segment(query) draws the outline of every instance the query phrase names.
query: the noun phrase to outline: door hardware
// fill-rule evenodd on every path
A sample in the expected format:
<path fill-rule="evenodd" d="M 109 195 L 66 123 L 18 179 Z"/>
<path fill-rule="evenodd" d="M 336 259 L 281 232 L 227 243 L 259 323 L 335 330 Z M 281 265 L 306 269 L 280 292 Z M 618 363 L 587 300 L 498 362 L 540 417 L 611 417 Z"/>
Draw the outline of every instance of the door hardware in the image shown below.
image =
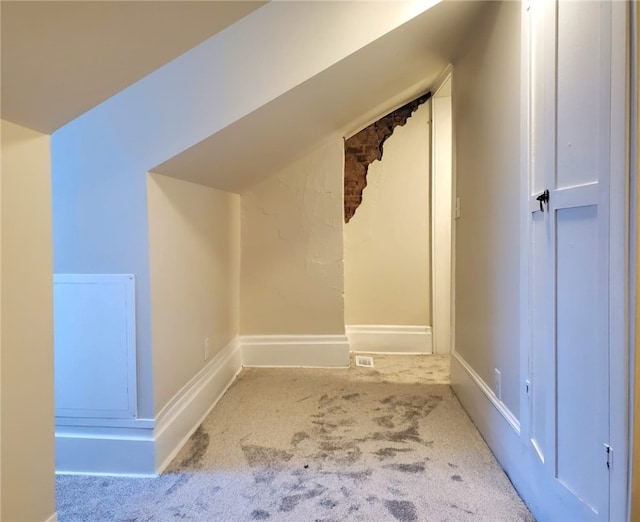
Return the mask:
<path fill-rule="evenodd" d="M 540 211 L 544 213 L 544 206 L 545 202 L 548 206 L 549 198 L 550 194 L 548 190 L 546 190 L 536 198 L 540 205 Z"/>

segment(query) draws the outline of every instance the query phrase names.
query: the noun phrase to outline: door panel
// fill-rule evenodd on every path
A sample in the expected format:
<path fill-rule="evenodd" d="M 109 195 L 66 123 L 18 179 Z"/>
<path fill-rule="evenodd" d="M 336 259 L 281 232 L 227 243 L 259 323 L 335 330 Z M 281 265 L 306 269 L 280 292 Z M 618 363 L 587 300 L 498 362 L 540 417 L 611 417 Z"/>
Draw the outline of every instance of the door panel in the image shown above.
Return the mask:
<path fill-rule="evenodd" d="M 598 101 L 598 94 L 603 71 L 601 52 L 601 2 L 591 2 L 559 1 L 557 11 L 558 26 L 557 69 L 557 188 L 563 188 L 598 180 L 598 155 L 601 141 L 600 130 L 596 122 L 603 117 Z"/>
<path fill-rule="evenodd" d="M 545 367 L 549 358 L 545 347 L 549 346 L 549 340 L 548 331 L 543 328 L 534 328 L 532 334 L 533 346 L 539 348 L 532 352 L 530 365 L 531 401 L 531 442 L 540 461 L 544 462 L 545 458 L 546 438 L 546 403 L 547 399 L 546 386 L 547 372 Z M 547 224 L 543 212 L 537 210 L 532 217 L 532 277 L 535 284 L 531 287 L 532 307 L 532 324 L 537 325 L 548 324 L 550 285 L 548 265 L 548 254 L 549 250 Z"/>
<path fill-rule="evenodd" d="M 599 336 L 602 327 L 603 311 L 598 281 L 601 274 L 599 234 L 598 206 L 590 205 L 556 210 L 557 308 L 556 321 L 557 447 L 556 478 L 568 491 L 597 513 L 602 506 L 602 492 L 608 488 L 608 479 L 604 454 L 604 445 L 607 441 L 608 418 L 604 403 L 608 398 L 607 367 L 608 353 Z"/>

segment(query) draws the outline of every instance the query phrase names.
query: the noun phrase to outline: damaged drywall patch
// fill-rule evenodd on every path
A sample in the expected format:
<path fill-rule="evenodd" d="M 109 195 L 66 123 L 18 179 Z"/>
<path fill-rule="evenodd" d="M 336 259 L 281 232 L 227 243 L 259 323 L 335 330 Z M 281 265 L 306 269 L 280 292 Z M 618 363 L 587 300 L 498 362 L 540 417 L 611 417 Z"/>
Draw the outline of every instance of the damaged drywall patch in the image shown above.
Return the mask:
<path fill-rule="evenodd" d="M 413 112 L 431 97 L 431 91 L 419 97 L 386 115 L 346 140 L 345 145 L 344 192 L 344 213 L 345 223 L 349 222 L 362 200 L 362 193 L 367 184 L 366 178 L 369 166 L 373 161 L 382 159 L 384 141 L 392 135 L 395 127 L 404 125 Z"/>

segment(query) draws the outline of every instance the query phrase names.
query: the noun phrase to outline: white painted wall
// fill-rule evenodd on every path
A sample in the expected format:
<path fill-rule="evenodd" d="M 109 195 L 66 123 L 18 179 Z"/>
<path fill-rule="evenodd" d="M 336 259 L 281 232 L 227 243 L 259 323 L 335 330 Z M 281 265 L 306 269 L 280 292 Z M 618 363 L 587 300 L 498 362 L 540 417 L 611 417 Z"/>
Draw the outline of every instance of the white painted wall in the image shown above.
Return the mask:
<path fill-rule="evenodd" d="M 154 349 L 153 368 L 155 407 L 157 412 L 197 373 L 234 338 L 238 335 L 239 313 L 240 223 L 240 199 L 237 195 L 152 173 L 147 180 L 148 196 L 152 337 Z M 208 355 L 206 361 L 204 342 L 209 338 Z"/>
<path fill-rule="evenodd" d="M 1 471 L 2 521 L 39 522 L 48 519 L 55 511 L 54 454 L 52 249 L 51 244 L 50 137 L 2 120 L 2 165 L 1 222 L 2 226 L 1 277 L 2 282 L 1 307 L 1 392 L 2 398 Z"/>
<path fill-rule="evenodd" d="M 345 320 L 347 325 L 430 325 L 430 290 L 430 178 L 430 129 L 431 103 L 425 103 L 418 108 L 403 126 L 395 128 L 394 133 L 385 141 L 382 159 L 370 164 L 367 177 L 367 186 L 363 192 L 363 200 L 352 219 L 344 228 L 345 290 Z"/>
<path fill-rule="evenodd" d="M 343 176 L 344 151 L 343 139 L 335 137 L 275 175 L 242 193 L 242 232 L 241 309 L 240 332 L 244 335 L 271 335 L 344 334 L 343 271 Z"/>
<path fill-rule="evenodd" d="M 461 202 L 461 213 L 456 229 L 455 349 L 487 384 L 493 386 L 494 367 L 502 374 L 502 401 L 515 416 L 519 416 L 519 306 L 520 284 L 519 278 L 520 218 L 520 4 L 516 2 L 500 2 L 488 8 L 469 41 L 467 51 L 455 65 L 455 79 L 453 85 L 454 123 L 456 142 L 457 195 Z"/>

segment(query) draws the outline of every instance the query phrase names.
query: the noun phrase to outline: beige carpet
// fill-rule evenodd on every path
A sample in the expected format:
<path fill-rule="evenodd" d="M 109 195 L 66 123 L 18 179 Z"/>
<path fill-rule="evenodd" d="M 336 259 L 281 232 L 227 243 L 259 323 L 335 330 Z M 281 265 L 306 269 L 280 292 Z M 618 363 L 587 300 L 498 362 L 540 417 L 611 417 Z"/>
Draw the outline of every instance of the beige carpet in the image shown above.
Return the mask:
<path fill-rule="evenodd" d="M 60 522 L 83 521 L 240 521 L 263 520 L 303 522 L 310 521 L 530 521 L 534 520 L 448 387 L 448 358 L 439 356 L 374 356 L 375 367 L 338 370 L 296 369 L 245 369 L 163 475 L 155 479 L 58 476 L 58 510 Z"/>

